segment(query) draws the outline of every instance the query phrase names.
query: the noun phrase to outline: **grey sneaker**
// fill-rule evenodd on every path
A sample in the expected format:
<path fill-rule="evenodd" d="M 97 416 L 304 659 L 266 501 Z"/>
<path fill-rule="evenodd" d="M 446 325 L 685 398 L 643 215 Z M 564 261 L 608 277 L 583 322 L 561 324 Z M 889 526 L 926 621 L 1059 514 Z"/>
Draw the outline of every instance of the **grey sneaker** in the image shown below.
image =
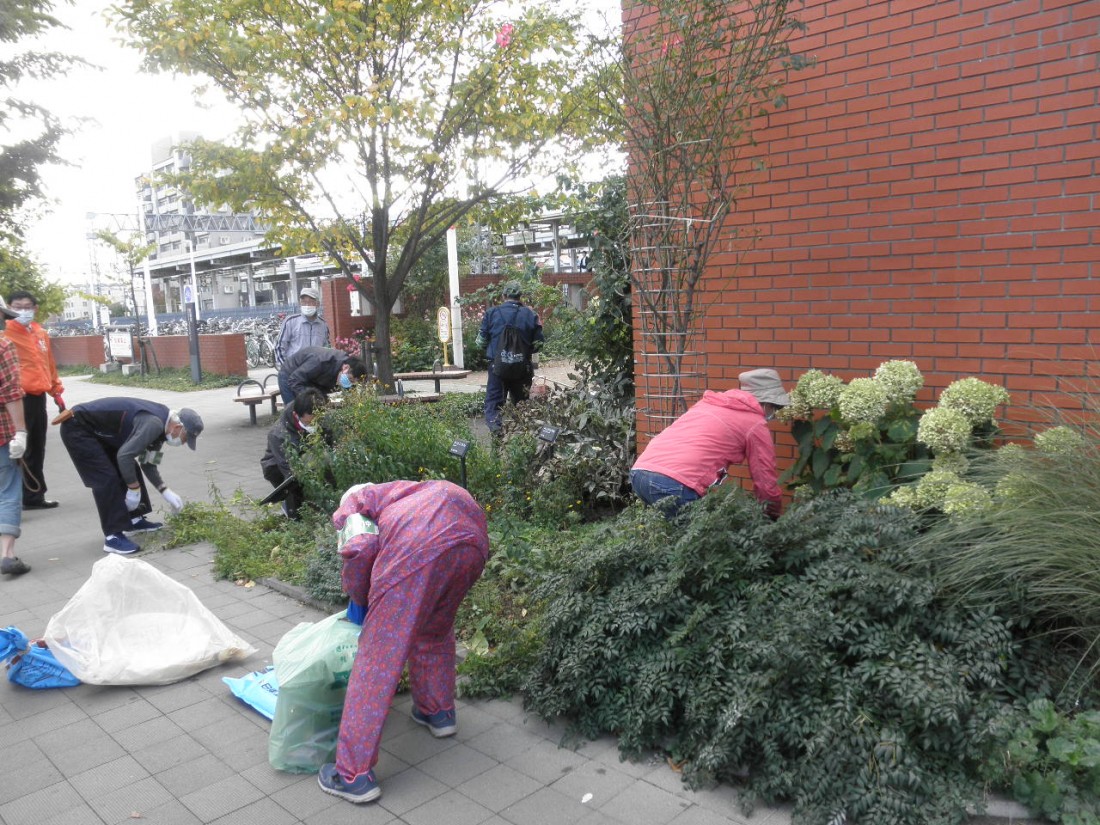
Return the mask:
<path fill-rule="evenodd" d="M 17 557 L 13 557 L 9 558 L 5 557 L 0 562 L 0 574 L 16 576 L 29 572 L 31 568 Z"/>

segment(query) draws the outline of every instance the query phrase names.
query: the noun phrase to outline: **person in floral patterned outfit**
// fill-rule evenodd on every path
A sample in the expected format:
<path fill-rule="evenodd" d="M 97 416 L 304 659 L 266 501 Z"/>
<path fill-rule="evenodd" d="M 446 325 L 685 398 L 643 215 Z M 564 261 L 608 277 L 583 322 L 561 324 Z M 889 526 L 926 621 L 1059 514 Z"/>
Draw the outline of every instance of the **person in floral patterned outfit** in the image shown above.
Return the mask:
<path fill-rule="evenodd" d="M 323 765 L 317 778 L 323 791 L 355 803 L 372 802 L 382 794 L 372 769 L 377 761 L 382 729 L 406 661 L 413 704 L 412 718 L 439 738 L 456 732 L 454 619 L 460 602 L 481 575 L 490 552 L 485 513 L 466 490 L 448 481 L 397 481 L 351 489 L 332 518 L 339 531 L 351 515 L 359 514 L 375 522 L 379 532 L 358 534 L 340 548 L 343 559 L 342 582 L 351 602 L 368 607 L 348 688 L 338 736 L 336 762 Z"/>

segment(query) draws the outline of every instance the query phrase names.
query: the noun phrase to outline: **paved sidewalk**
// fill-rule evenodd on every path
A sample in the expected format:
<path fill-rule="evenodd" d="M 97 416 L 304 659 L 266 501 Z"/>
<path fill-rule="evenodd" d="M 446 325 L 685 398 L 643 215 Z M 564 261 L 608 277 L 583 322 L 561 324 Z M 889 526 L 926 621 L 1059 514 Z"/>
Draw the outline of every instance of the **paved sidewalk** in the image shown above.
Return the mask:
<path fill-rule="evenodd" d="M 192 589 L 221 620 L 259 649 L 248 661 L 216 668 L 167 687 L 82 687 L 33 692 L 0 680 L 0 824 L 11 825 L 110 823 L 261 823 L 457 825 L 789 825 L 787 809 L 758 808 L 751 818 L 740 815 L 733 789 L 726 787 L 698 793 L 687 791 L 664 761 L 620 762 L 614 741 L 605 737 L 575 751 L 558 748 L 561 731 L 526 715 L 517 701 L 460 701 L 457 736 L 437 741 L 410 720 L 408 695 L 398 695 L 386 727 L 377 772 L 384 794 L 378 802 L 357 807 L 320 792 L 314 776 L 279 773 L 267 764 L 268 722 L 232 697 L 220 679 L 265 667 L 280 636 L 299 622 L 320 620 L 323 614 L 264 586 L 246 588 L 212 578 L 213 547 L 198 545 L 172 550 L 146 552 L 141 557 Z M 56 431 L 51 427 L 45 465 L 50 497 L 62 501 L 58 510 L 26 512 L 17 552 L 33 569 L 18 579 L 0 578 L 0 627 L 15 625 L 34 638 L 88 577 L 92 564 L 105 556 L 90 491 L 82 487 Z M 247 411 L 232 402 L 233 388 L 184 394 L 136 391 L 130 394 L 198 410 L 207 425 L 196 452 L 169 449 L 161 466 L 165 481 L 186 500 L 207 500 L 215 486 L 226 497 L 238 490 L 257 499 L 270 491 L 257 466 L 272 416 L 261 414 L 259 427 L 249 426 Z M 65 396 L 70 404 L 119 393 L 119 389 L 68 378 Z M 457 384 L 470 391 L 485 386 L 483 372 Z M 553 380 L 565 380 L 565 368 L 549 367 L 543 372 Z"/>

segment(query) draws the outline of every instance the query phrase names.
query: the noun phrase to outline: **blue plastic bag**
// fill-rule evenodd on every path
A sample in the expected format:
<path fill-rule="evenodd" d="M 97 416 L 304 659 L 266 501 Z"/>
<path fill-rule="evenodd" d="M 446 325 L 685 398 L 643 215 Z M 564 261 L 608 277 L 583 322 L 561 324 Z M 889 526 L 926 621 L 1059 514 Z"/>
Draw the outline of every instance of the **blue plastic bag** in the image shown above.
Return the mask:
<path fill-rule="evenodd" d="M 279 690 L 273 664 L 262 671 L 256 671 L 239 678 L 223 677 L 222 681 L 229 687 L 233 695 L 251 707 L 269 720 L 274 720 Z"/>
<path fill-rule="evenodd" d="M 33 689 L 42 689 L 78 686 L 81 682 L 58 661 L 43 641 L 30 642 L 26 635 L 12 625 L 0 631 L 0 659 L 7 662 L 8 679 L 13 683 Z"/>

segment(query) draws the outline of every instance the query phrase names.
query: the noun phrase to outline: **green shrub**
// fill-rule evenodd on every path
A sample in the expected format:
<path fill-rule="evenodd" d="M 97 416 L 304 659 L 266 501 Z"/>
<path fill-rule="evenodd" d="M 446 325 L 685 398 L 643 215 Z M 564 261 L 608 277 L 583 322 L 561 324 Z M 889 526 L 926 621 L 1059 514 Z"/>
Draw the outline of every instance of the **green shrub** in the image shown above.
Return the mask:
<path fill-rule="evenodd" d="M 625 755 L 657 747 L 682 764 L 685 781 L 694 786 L 716 779 L 734 781 L 748 770 L 745 799 L 792 800 L 798 820 L 815 825 L 836 822 L 931 824 L 964 822 L 966 805 L 981 797 L 977 768 L 989 739 L 988 726 L 1008 690 L 1024 690 L 1025 669 L 1006 668 L 1016 651 L 1007 624 L 987 609 L 950 606 L 939 601 L 928 568 L 902 570 L 900 564 L 917 532 L 915 516 L 897 508 L 872 504 L 839 492 L 796 504 L 773 525 L 751 498 L 738 489 L 719 489 L 669 523 L 651 508 L 631 508 L 615 521 L 596 528 L 538 591 L 547 608 L 539 623 L 544 645 L 526 688 L 529 707 L 546 718 L 566 715 L 580 735 L 616 734 Z"/>
<path fill-rule="evenodd" d="M 1033 814 L 1067 825 L 1097 825 L 1100 821 L 1100 713 L 1093 711 L 1061 713 L 1049 699 L 1035 699 L 1024 708 L 1018 707 L 1004 713 L 994 726 L 997 741 L 986 764 L 988 778 L 998 787 L 1010 789 L 1015 799 L 1029 808 Z"/>

